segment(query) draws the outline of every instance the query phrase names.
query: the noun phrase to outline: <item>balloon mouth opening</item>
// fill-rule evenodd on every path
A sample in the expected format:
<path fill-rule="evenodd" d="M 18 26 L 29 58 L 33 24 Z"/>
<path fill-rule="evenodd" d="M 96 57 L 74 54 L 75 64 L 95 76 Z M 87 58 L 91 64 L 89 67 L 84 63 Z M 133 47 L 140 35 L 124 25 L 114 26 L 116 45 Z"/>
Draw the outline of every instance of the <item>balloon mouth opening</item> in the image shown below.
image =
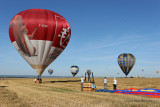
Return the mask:
<path fill-rule="evenodd" d="M 40 77 L 48 65 L 31 65 L 32 68 L 35 69 L 39 76 L 40 74 Z"/>
<path fill-rule="evenodd" d="M 37 72 L 40 77 L 44 71 L 44 69 L 36 69 L 36 73 Z"/>

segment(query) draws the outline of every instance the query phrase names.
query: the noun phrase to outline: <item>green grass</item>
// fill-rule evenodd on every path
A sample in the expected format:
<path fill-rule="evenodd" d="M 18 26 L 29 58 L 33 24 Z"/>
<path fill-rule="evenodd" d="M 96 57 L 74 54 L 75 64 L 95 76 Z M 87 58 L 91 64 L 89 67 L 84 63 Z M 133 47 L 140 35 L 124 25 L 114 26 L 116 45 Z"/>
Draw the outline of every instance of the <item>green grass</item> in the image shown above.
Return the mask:
<path fill-rule="evenodd" d="M 55 88 L 53 89 L 52 90 L 52 91 L 57 92 L 73 92 L 73 90 L 64 88 Z"/>

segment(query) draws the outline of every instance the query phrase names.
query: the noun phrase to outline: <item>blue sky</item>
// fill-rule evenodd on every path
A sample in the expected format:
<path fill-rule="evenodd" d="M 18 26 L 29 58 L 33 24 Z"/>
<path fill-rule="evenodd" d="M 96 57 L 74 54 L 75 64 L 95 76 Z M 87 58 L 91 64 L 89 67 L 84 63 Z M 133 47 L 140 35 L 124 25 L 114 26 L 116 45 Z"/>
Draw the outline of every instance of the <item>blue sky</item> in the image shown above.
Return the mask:
<path fill-rule="evenodd" d="M 6 0 L 4 1 L 0 1 L 0 13 L 1 17 L 0 26 L 0 51 L 0 75 L 37 75 L 36 71 L 29 66 L 27 62 L 21 57 L 10 41 L 9 34 L 8 35 L 9 24 L 12 18 L 18 13 L 24 10 L 29 9 L 36 8 L 47 9 L 58 13 L 65 17 L 69 23 L 71 27 L 71 38 L 69 43 L 67 47 L 60 56 L 44 71 L 43 75 L 49 75 L 47 69 L 54 69 L 53 75 L 58 76 L 72 76 L 69 70 L 71 65 L 75 65 L 79 66 L 80 70 L 76 76 L 82 76 L 89 69 L 93 71 L 95 76 L 102 76 L 100 77 L 109 76 L 125 76 L 122 72 L 118 65 L 117 61 L 117 57 L 122 53 L 132 53 L 136 57 L 136 61 L 135 65 L 132 70 L 128 76 L 160 77 L 160 73 L 156 74 L 156 70 L 160 71 L 160 12 L 159 14 L 160 6 L 160 0 L 94 0 L 28 0 L 24 1 L 20 0 Z M 142 69 L 144 70 L 142 73 Z"/>

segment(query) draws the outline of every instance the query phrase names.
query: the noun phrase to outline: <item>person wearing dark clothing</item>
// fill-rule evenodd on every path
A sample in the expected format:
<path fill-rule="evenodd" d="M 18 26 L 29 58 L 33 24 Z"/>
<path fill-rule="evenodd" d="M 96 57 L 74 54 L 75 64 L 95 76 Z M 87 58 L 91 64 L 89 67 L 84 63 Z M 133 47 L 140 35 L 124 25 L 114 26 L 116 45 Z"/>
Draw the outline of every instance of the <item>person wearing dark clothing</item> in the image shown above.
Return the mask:
<path fill-rule="evenodd" d="M 116 90 L 117 85 L 117 81 L 114 77 L 113 84 L 113 90 Z"/>

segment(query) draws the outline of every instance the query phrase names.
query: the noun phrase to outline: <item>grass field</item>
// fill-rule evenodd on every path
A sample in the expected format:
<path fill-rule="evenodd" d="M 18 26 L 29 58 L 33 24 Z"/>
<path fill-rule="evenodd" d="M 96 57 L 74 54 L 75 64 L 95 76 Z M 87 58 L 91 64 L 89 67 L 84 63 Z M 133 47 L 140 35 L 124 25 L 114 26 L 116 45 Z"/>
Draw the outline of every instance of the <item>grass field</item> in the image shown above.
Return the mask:
<path fill-rule="evenodd" d="M 4 80 L 0 79 L 0 107 L 84 107 L 137 107 L 160 107 L 160 98 L 153 98 L 145 96 L 137 95 L 128 95 L 111 93 L 95 92 L 81 92 L 80 83 L 80 78 L 43 78 L 43 83 L 41 84 L 35 84 L 34 82 L 34 78 L 5 78 Z M 117 78 L 117 88 L 120 89 L 124 89 L 133 87 L 134 88 L 155 88 L 160 89 L 160 78 Z M 103 78 L 95 78 L 96 85 L 97 89 L 103 89 Z M 112 89 L 113 78 L 108 78 L 109 82 L 108 85 L 108 89 Z"/>

